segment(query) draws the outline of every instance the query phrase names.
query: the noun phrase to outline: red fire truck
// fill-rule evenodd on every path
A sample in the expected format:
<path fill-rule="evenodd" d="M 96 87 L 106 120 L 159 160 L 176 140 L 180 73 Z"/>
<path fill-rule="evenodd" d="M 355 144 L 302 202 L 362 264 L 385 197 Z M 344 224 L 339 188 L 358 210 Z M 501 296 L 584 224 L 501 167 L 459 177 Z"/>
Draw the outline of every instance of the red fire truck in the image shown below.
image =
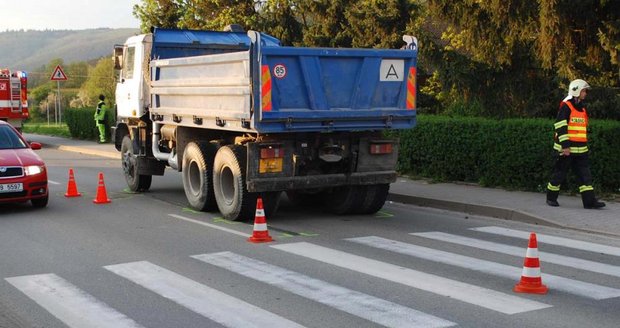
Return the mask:
<path fill-rule="evenodd" d="M 12 72 L 8 69 L 0 69 L 0 119 L 8 122 L 21 132 L 23 121 L 29 117 L 27 97 L 27 73 L 22 71 L 14 71 Z"/>

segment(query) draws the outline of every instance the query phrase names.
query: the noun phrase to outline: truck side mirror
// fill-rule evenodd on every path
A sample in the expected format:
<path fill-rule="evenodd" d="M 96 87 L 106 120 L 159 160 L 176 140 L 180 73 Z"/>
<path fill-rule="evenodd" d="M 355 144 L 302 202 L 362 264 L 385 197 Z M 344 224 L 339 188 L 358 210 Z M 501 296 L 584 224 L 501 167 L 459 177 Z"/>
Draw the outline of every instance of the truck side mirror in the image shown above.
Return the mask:
<path fill-rule="evenodd" d="M 123 48 L 123 46 L 116 45 L 114 48 L 114 69 L 117 70 L 121 70 L 122 68 Z"/>

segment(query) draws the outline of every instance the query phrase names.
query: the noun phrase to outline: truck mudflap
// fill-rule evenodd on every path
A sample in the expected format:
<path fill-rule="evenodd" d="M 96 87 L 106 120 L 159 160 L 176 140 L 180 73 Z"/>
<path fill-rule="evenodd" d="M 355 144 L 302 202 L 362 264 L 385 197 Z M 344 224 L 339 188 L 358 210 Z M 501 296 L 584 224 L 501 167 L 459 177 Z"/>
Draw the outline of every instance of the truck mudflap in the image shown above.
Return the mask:
<path fill-rule="evenodd" d="M 160 176 L 164 175 L 164 172 L 166 167 L 165 163 L 154 158 L 140 156 L 136 158 L 137 162 L 137 173 L 141 175 L 156 175 Z"/>
<path fill-rule="evenodd" d="M 258 178 L 248 179 L 247 184 L 247 190 L 250 192 L 264 192 L 271 191 L 294 190 L 331 187 L 358 185 L 367 185 L 388 184 L 396 181 L 397 175 L 396 171 L 383 171 L 381 172 L 360 172 L 348 174 L 329 174 L 309 176 L 283 177 Z"/>

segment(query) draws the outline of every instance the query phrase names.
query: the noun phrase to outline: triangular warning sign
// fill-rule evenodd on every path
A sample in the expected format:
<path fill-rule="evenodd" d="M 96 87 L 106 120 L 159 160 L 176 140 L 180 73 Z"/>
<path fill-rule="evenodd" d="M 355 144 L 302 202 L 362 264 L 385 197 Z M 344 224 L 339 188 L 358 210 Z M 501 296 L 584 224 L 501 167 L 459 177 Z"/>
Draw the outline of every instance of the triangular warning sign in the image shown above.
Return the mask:
<path fill-rule="evenodd" d="M 66 81 L 67 79 L 67 77 L 63 71 L 60 65 L 57 65 L 50 79 L 53 81 Z"/>

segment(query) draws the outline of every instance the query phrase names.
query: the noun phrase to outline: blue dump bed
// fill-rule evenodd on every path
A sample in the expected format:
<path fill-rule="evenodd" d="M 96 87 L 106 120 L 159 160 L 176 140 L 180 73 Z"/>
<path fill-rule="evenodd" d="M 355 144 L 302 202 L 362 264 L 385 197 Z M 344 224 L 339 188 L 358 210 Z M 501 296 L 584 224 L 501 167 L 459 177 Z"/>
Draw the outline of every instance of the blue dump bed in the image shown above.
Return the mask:
<path fill-rule="evenodd" d="M 335 131 L 405 129 L 415 126 L 416 67 L 417 51 L 410 50 L 358 49 L 330 49 L 262 46 L 257 54 L 260 65 L 260 74 L 254 66 L 253 76 L 255 100 L 254 107 L 261 113 L 255 122 L 255 129 L 262 132 L 312 131 Z"/>
<path fill-rule="evenodd" d="M 281 47 L 277 39 L 254 31 L 248 33 L 174 30 L 157 30 L 153 35 L 152 60 L 206 55 L 192 61 L 170 60 L 155 61 L 152 77 L 153 85 L 165 85 L 168 89 L 154 90 L 153 111 L 167 117 L 170 113 L 180 117 L 184 113 L 173 113 L 174 109 L 187 107 L 191 117 L 204 119 L 206 128 L 210 122 L 219 122 L 216 128 L 261 133 L 362 131 L 412 128 L 416 121 L 416 71 L 417 49 L 413 40 L 403 49 L 362 49 Z M 188 99 L 194 99 L 190 107 Z M 205 82 L 198 81 L 201 77 Z"/>

